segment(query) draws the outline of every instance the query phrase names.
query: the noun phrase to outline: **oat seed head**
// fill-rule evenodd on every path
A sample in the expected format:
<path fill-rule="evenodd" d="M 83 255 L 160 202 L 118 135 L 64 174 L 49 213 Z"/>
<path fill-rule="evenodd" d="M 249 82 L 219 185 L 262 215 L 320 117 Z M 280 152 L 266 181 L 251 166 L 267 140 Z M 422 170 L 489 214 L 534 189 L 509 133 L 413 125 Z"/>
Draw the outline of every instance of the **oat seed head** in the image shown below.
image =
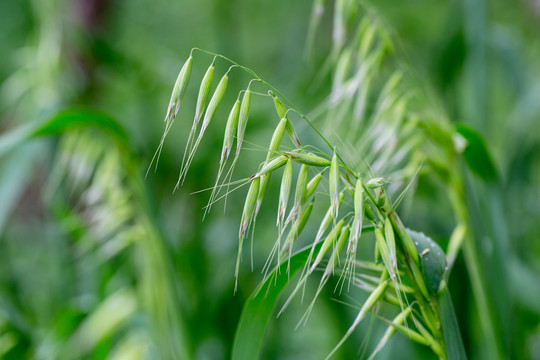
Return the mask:
<path fill-rule="evenodd" d="M 346 279 L 371 293 L 345 335 L 329 356 L 333 354 L 378 302 L 386 296 L 389 302 L 401 306 L 402 312 L 395 317 L 372 355 L 379 352 L 393 334 L 406 328 L 402 326 L 408 316 L 418 315 L 429 330 L 419 328 L 420 334 L 411 329 L 406 336 L 415 337 L 418 342 L 429 343 L 435 350 L 439 344 L 430 333 L 434 331 L 429 318 L 422 309 L 403 308 L 406 302 L 419 294 L 425 299 L 434 294 L 432 285 L 429 293 L 424 276 L 424 264 L 413 242 L 393 210 L 385 191 L 392 193 L 416 166 L 409 166 L 419 140 L 416 123 L 411 127 L 408 99 L 400 87 L 402 72 L 396 71 L 390 76 L 380 70 L 385 55 L 382 35 L 372 19 L 365 17 L 360 24 L 350 24 L 347 18 L 348 8 L 354 6 L 354 0 L 335 0 L 334 5 L 333 47 L 326 65 L 325 76 L 334 68 L 331 93 L 319 114 L 336 116 L 330 126 L 347 130 L 345 134 L 337 134 L 336 141 L 345 149 L 338 154 L 335 148 L 331 157 L 314 147 L 302 147 L 291 121 L 293 111 L 312 125 L 302 112 L 285 98 L 270 91 L 279 120 L 271 139 L 266 155 L 257 172 L 249 178 L 251 182 L 244 205 L 239 230 L 239 244 L 235 275 L 237 280 L 244 237 L 253 229 L 270 181 L 271 173 L 283 167 L 277 214 L 278 238 L 263 270 L 270 268 L 277 256 L 278 267 L 284 254 L 289 261 L 293 248 L 309 219 L 314 205 L 314 195 L 327 168 L 328 174 L 330 205 L 320 224 L 298 283 L 282 310 L 288 305 L 290 300 L 306 284 L 307 278 L 328 258 L 315 298 L 337 268 L 343 266 L 340 278 L 337 283 L 342 289 Z M 210 198 L 212 203 L 223 186 L 233 185 L 232 172 L 242 149 L 251 103 L 251 94 L 266 95 L 251 91 L 249 84 L 242 98 L 236 99 L 227 120 L 217 179 Z M 193 155 L 225 94 L 228 80 L 228 72 L 223 76 L 206 106 L 212 84 L 216 57 L 204 75 L 199 91 L 193 127 L 188 139 L 188 160 L 185 167 L 182 160 L 181 177 L 185 176 Z M 372 225 L 363 228 L 367 231 L 375 230 L 375 260 L 382 258 L 384 264 L 374 265 L 379 278 L 357 266 L 356 254 L 364 223 L 364 215 Z M 193 60 L 191 54 L 178 75 L 166 114 L 167 128 L 176 115 L 189 80 Z M 293 162 L 300 164 L 292 208 L 288 209 L 293 173 Z M 237 137 L 235 160 L 219 186 L 220 177 Z M 285 129 L 297 149 L 290 151 L 279 151 Z M 352 195 L 353 211 L 339 211 L 346 191 Z M 361 170 L 363 175 L 380 174 L 386 178 L 376 177 L 365 182 L 350 169 Z M 324 168 L 310 180 L 309 166 Z M 193 134 L 202 118 L 202 127 L 193 147 Z M 323 9 L 324 0 L 315 0 L 314 8 Z M 356 36 L 347 34 L 351 26 L 356 27 Z M 302 320 L 306 319 L 314 304 L 314 298 Z M 254 81 L 259 81 L 274 89 L 249 71 Z M 398 260 L 407 262 L 404 267 L 398 270 Z M 422 257 L 430 256 L 431 250 L 422 251 Z M 407 276 L 406 286 L 401 283 L 401 276 Z M 386 179 L 393 179 L 388 188 Z M 351 182 L 351 175 L 359 177 Z M 345 249 L 345 259 L 340 258 Z M 333 146 L 323 137 L 327 145 Z"/>

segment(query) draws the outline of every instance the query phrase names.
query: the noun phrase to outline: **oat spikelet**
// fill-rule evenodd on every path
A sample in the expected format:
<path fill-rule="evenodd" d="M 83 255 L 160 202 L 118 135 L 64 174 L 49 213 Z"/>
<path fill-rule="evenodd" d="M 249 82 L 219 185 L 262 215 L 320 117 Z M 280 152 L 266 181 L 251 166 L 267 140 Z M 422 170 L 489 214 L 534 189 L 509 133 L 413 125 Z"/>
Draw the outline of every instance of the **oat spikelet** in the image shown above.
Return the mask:
<path fill-rule="evenodd" d="M 324 241 L 318 254 L 310 268 L 309 273 L 312 273 L 331 247 L 335 246 L 339 235 L 344 224 L 344 219 L 341 219 L 338 223 L 332 230 L 329 234 Z"/>
<path fill-rule="evenodd" d="M 248 88 L 245 92 L 242 101 L 240 110 L 238 127 L 237 132 L 237 142 L 236 157 L 238 157 L 240 152 L 246 129 L 248 120 L 251 102 L 251 90 Z"/>
<path fill-rule="evenodd" d="M 375 229 L 375 235 L 378 249 L 379 249 L 381 257 L 396 291 L 396 294 L 402 310 L 404 309 L 404 304 L 400 289 L 403 287 L 397 267 L 395 241 L 393 232 L 390 221 L 387 218 L 385 221 L 384 230 L 379 228 Z"/>
<path fill-rule="evenodd" d="M 288 159 L 283 173 L 281 186 L 280 191 L 278 211 L 277 220 L 277 225 L 281 230 L 282 224 L 284 219 L 291 188 L 293 168 L 292 161 Z"/>
<path fill-rule="evenodd" d="M 182 67 L 179 73 L 172 92 L 166 115 L 164 120 L 166 124 L 164 132 L 161 138 L 160 143 L 148 167 L 146 174 L 147 175 L 155 159 L 156 163 L 156 170 L 164 143 L 165 139 L 169 132 L 175 119 L 188 86 L 192 68 L 193 58 L 191 54 Z"/>
<path fill-rule="evenodd" d="M 248 89 L 245 90 L 244 95 L 241 102 L 240 107 L 238 118 L 237 135 L 237 144 L 235 156 L 231 165 L 220 188 L 227 182 L 231 181 L 234 171 L 234 169 L 239 157 L 246 129 L 248 120 L 250 107 L 251 103 L 251 91 L 248 84 Z M 228 185 L 227 187 L 227 194 L 228 192 Z"/>
<path fill-rule="evenodd" d="M 397 259 L 395 239 L 393 228 L 389 218 L 385 219 L 384 229 L 386 242 L 388 246 L 389 253 L 389 257 L 390 265 L 395 272 L 397 272 Z"/>
<path fill-rule="evenodd" d="M 390 256 L 390 252 L 388 248 L 388 245 L 385 239 L 384 234 L 382 229 L 378 228 L 375 231 L 376 242 L 378 250 L 385 266 L 392 280 L 396 279 L 395 278 L 395 273 L 391 265 Z"/>
<path fill-rule="evenodd" d="M 215 69 L 215 57 L 214 59 L 209 67 L 206 72 L 201 83 L 197 100 L 196 106 L 196 110 L 194 118 L 194 127 L 197 127 L 199 122 L 203 115 L 206 105 L 207 101 L 210 91 Z"/>
<path fill-rule="evenodd" d="M 221 166 L 226 162 L 230 154 L 234 140 L 235 135 L 237 131 L 238 122 L 239 118 L 240 106 L 240 99 L 238 98 L 235 102 L 229 114 L 226 126 L 221 156 L 220 165 Z"/>
<path fill-rule="evenodd" d="M 202 126 L 196 141 L 188 157 L 183 176 L 185 177 L 192 161 L 195 153 L 201 141 L 206 129 L 215 113 L 225 93 L 227 87 L 228 79 L 228 73 L 222 77 L 216 88 L 204 115 Z"/>
<path fill-rule="evenodd" d="M 261 207 L 265 195 L 267 191 L 270 179 L 270 173 L 268 173 L 261 176 L 261 183 L 257 199 L 255 211 L 255 216 L 257 216 Z"/>
<path fill-rule="evenodd" d="M 277 113 L 280 118 L 284 118 L 287 120 L 286 125 L 286 130 L 289 135 L 295 146 L 299 147 L 303 146 L 300 143 L 298 136 L 296 133 L 288 116 L 287 109 L 283 103 L 275 94 L 271 93 L 272 98 L 273 97 L 276 110 Z"/>
<path fill-rule="evenodd" d="M 290 255 L 292 251 L 292 248 L 297 239 L 304 228 L 311 214 L 313 207 L 313 202 L 312 202 L 304 208 L 297 219 L 296 219 L 292 225 L 288 235 L 286 239 L 283 244 L 282 251 L 282 255 L 287 254 L 288 259 L 290 259 Z"/>
<path fill-rule="evenodd" d="M 342 284 L 342 288 L 346 279 L 348 278 L 348 290 L 351 283 L 355 276 L 355 265 L 357 245 L 361 235 L 363 223 L 364 208 L 363 203 L 363 196 L 364 190 L 360 179 L 358 179 L 355 186 L 354 193 L 354 218 L 352 223 L 350 235 L 347 247 L 347 253 L 343 275 L 344 279 Z"/>
<path fill-rule="evenodd" d="M 311 246 L 311 249 L 307 260 L 301 273 L 299 281 L 291 296 L 294 296 L 300 287 L 304 288 L 305 283 L 307 279 L 317 265 L 311 267 L 311 262 L 313 258 L 315 250 L 316 245 L 320 242 L 327 228 L 336 220 L 332 215 L 332 209 L 329 207 L 320 225 L 315 238 Z M 344 192 L 341 192 L 339 196 L 339 207 L 344 197 Z"/>
<path fill-rule="evenodd" d="M 289 158 L 288 156 L 284 155 L 280 155 L 267 162 L 262 163 L 262 168 L 255 174 L 251 177 L 253 178 L 263 176 L 268 174 L 278 169 L 283 166 L 288 162 Z"/>
<path fill-rule="evenodd" d="M 287 237 L 283 243 L 283 247 L 281 244 L 281 232 L 278 237 L 278 238 L 271 251 L 266 261 L 262 271 L 266 280 L 275 256 L 277 255 L 277 266 L 279 267 L 282 262 L 281 259 L 286 254 L 288 261 L 287 271 L 289 274 L 290 268 L 290 255 L 294 244 L 303 230 L 311 214 L 313 207 L 313 200 L 309 205 L 304 208 L 299 216 L 292 225 Z"/>
<path fill-rule="evenodd" d="M 282 118 L 278 124 L 272 136 L 266 158 L 265 163 L 266 165 L 270 160 L 271 156 L 277 152 L 283 136 L 285 127 L 287 120 L 286 118 Z M 267 174 L 262 175 L 261 184 L 259 192 L 255 211 L 255 215 L 257 215 L 260 209 L 263 200 L 267 190 L 270 178 L 270 173 L 265 173 Z"/>
<path fill-rule="evenodd" d="M 215 64 L 216 58 L 214 58 L 211 64 L 207 70 L 200 85 L 196 108 L 196 111 L 192 127 L 187 140 L 180 171 L 179 179 L 176 185 L 175 190 L 178 188 L 185 178 L 185 174 L 187 173 L 186 163 L 187 155 L 191 154 L 192 145 L 193 147 L 194 136 L 203 113 L 206 106 L 207 99 L 209 94 L 213 78 L 215 68 Z"/>
<path fill-rule="evenodd" d="M 181 69 L 179 73 L 172 92 L 166 116 L 164 120 L 167 124 L 171 121 L 175 119 L 188 86 L 192 68 L 193 58 L 191 54 L 188 59 L 184 64 Z"/>
<path fill-rule="evenodd" d="M 301 203 L 302 205 L 313 195 L 319 184 L 322 178 L 322 172 L 321 172 L 311 179 L 307 185 L 304 193 L 302 197 Z"/>
<path fill-rule="evenodd" d="M 235 102 L 229 114 L 225 129 L 225 131 L 222 149 L 219 167 L 215 183 L 212 190 L 208 204 L 205 210 L 204 216 L 209 212 L 214 201 L 219 194 L 221 187 L 219 184 L 220 179 L 226 163 L 229 157 L 232 146 L 234 142 L 234 138 L 237 130 L 240 106 L 240 99 L 238 98 Z"/>
<path fill-rule="evenodd" d="M 336 217 L 337 216 L 338 208 L 339 194 L 338 190 L 339 186 L 339 167 L 336 153 L 334 153 L 330 167 L 329 180 L 329 190 L 331 203 L 331 207 L 333 212 L 333 216 Z"/>
<path fill-rule="evenodd" d="M 283 173 L 280 189 L 279 201 L 277 218 L 278 236 L 276 243 L 276 251 L 278 255 L 278 264 L 282 263 L 281 262 L 281 238 L 283 234 L 284 230 L 284 219 L 290 193 L 291 185 L 292 183 L 293 167 L 291 159 L 288 159 Z"/>
<path fill-rule="evenodd" d="M 277 151 L 282 139 L 287 122 L 287 119 L 284 117 L 282 117 L 272 136 L 267 155 L 267 160 Z"/>
<path fill-rule="evenodd" d="M 241 219 L 241 223 L 239 233 L 239 237 L 242 238 L 245 236 L 248 227 L 253 217 L 253 213 L 257 195 L 259 188 L 260 182 L 260 178 L 256 178 L 252 180 L 246 199 Z"/>
<path fill-rule="evenodd" d="M 335 221 L 334 212 L 332 208 L 330 207 L 327 211 L 320 225 L 315 239 L 313 243 L 313 246 L 317 244 L 320 240 L 324 234 L 324 233 L 330 224 Z M 338 207 L 340 205 L 344 197 L 344 192 L 341 192 L 339 195 Z"/>
<path fill-rule="evenodd" d="M 309 167 L 306 165 L 302 165 L 298 176 L 297 181 L 294 200 L 293 206 L 285 222 L 285 226 L 294 219 L 297 215 L 301 205 L 301 202 L 303 198 L 307 188 L 307 182 L 309 175 Z"/>
<path fill-rule="evenodd" d="M 306 153 L 300 150 L 297 150 L 289 152 L 284 152 L 288 155 L 296 162 L 307 165 L 312 166 L 323 167 L 327 167 L 331 165 L 330 161 L 326 159 L 311 153 Z"/>
<path fill-rule="evenodd" d="M 348 247 L 348 252 L 349 252 L 355 255 L 358 241 L 360 238 L 362 230 L 363 222 L 364 208 L 363 204 L 364 198 L 363 199 L 364 191 L 361 180 L 358 179 L 355 186 L 354 201 L 354 218 L 352 230 L 352 240 Z"/>
<path fill-rule="evenodd" d="M 209 124 L 223 98 L 226 91 L 227 86 L 229 77 L 227 72 L 221 79 L 216 88 L 205 113 L 201 130 L 202 135 Z"/>
<path fill-rule="evenodd" d="M 252 180 L 246 199 L 241 219 L 240 227 L 239 232 L 239 247 L 236 266 L 235 271 L 236 282 L 235 283 L 235 292 L 237 284 L 239 268 L 241 258 L 243 242 L 247 230 L 253 219 L 253 215 L 257 196 L 259 189 L 260 182 L 260 178 L 256 178 Z"/>
<path fill-rule="evenodd" d="M 331 274 L 333 274 L 338 264 L 339 266 L 341 253 L 342 253 L 349 238 L 350 230 L 350 225 L 346 225 L 341 231 L 340 235 L 335 246 L 331 255 L 330 260 L 325 271 L 324 276 L 328 277 Z"/>

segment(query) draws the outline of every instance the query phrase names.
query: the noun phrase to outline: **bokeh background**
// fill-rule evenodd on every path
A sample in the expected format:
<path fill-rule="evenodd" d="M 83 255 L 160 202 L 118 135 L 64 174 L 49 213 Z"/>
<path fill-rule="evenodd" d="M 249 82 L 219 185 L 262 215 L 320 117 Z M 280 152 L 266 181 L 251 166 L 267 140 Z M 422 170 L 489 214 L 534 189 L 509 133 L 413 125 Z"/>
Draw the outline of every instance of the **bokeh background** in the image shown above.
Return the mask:
<path fill-rule="evenodd" d="M 245 253 L 236 294 L 234 282 L 238 227 L 246 189 L 230 194 L 225 214 L 220 203 L 202 222 L 208 192 L 191 194 L 214 184 L 223 132 L 222 126 L 210 127 L 183 187 L 173 194 L 193 108 L 184 110 L 168 137 L 157 170 L 144 177 L 163 131 L 163 118 L 178 71 L 194 46 L 219 53 L 250 67 L 307 112 L 314 108 L 331 83 L 312 89 L 311 82 L 331 46 L 331 4 L 323 18 L 310 60 L 303 57 L 312 1 L 185 0 L 123 1 L 97 0 L 1 0 L 0 5 L 0 132 L 4 134 L 72 107 L 95 109 L 117 120 L 125 131 L 118 141 L 98 131 L 77 131 L 24 143 L 0 156 L 0 357 L 7 359 L 228 359 L 243 303 L 262 278 L 260 271 L 274 240 L 274 215 L 269 211 L 257 222 L 253 272 Z M 483 236 L 482 257 L 503 252 L 496 262 L 496 271 L 485 271 L 490 287 L 489 299 L 501 310 L 492 315 L 500 326 L 509 359 L 540 359 L 540 2 L 531 0 L 484 0 L 442 1 L 375 1 L 371 4 L 399 46 L 400 55 L 441 104 L 451 120 L 467 122 L 484 136 L 503 180 L 496 192 L 480 187 L 474 190 L 478 212 L 474 222 Z M 270 323 L 263 351 L 263 359 L 323 359 L 344 334 L 365 294 L 358 291 L 337 295 L 330 284 L 322 294 L 306 327 L 293 330 L 307 305 L 295 301 L 286 313 Z M 452 225 L 450 208 L 438 186 L 421 180 L 402 218 L 444 244 Z M 482 338 L 467 271 L 460 256 L 450 282 L 464 343 L 471 358 L 482 359 Z M 334 358 L 359 358 L 374 345 L 384 329 L 375 318 L 355 335 Z M 265 144 L 275 121 L 272 107 L 255 103 L 248 131 L 250 143 Z M 434 358 L 430 352 L 397 334 L 378 358 Z M 196 52 L 192 79 L 200 79 L 212 58 Z M 257 164 L 263 156 L 254 145 L 243 162 Z M 229 86 L 242 89 L 248 78 L 237 72 Z M 186 95 L 185 104 L 195 103 L 196 91 L 193 87 Z M 272 184 L 270 192 L 277 193 L 279 184 Z M 231 91 L 226 99 L 231 102 L 236 95 Z M 239 175 L 248 175 L 251 169 L 240 170 Z M 217 116 L 227 116 L 225 108 Z M 308 292 L 317 286 L 309 283 Z"/>

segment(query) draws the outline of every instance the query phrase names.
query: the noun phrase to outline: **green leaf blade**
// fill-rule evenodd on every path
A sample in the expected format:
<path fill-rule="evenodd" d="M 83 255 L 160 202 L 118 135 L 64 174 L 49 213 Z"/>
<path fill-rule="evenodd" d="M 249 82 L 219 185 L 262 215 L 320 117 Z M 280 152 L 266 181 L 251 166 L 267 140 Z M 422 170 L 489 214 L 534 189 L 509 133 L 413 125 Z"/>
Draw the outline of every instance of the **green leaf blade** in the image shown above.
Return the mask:
<path fill-rule="evenodd" d="M 471 127 L 464 124 L 458 124 L 456 130 L 456 132 L 466 140 L 466 145 L 462 153 L 466 163 L 472 172 L 481 178 L 486 181 L 493 181 L 497 180 L 498 176 L 497 170 L 491 156 L 483 136 Z"/>
<path fill-rule="evenodd" d="M 467 356 L 465 350 L 463 342 L 453 306 L 448 288 L 446 286 L 439 294 L 439 306 L 441 323 L 445 344 L 447 360 L 467 360 Z"/>
<path fill-rule="evenodd" d="M 257 288 L 251 295 L 246 302 L 242 311 L 236 333 L 233 345 L 232 356 L 232 360 L 255 359 L 259 359 L 267 326 L 272 315 L 276 304 L 281 294 L 287 285 L 297 272 L 304 267 L 308 259 L 311 248 L 310 247 L 298 252 L 290 258 L 290 271 L 288 275 L 286 271 L 277 272 L 277 267 Z"/>

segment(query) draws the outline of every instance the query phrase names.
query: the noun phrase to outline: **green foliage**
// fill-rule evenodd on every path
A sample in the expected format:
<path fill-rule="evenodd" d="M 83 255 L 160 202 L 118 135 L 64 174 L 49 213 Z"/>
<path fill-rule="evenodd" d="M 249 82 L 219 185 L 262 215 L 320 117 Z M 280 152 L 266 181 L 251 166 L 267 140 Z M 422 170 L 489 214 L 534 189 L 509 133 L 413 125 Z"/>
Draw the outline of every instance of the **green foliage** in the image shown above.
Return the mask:
<path fill-rule="evenodd" d="M 253 292 L 247 300 L 243 308 L 236 331 L 232 354 L 232 359 L 254 359 L 259 358 L 268 322 L 270 321 L 278 300 L 281 294 L 291 279 L 296 273 L 304 267 L 309 255 L 311 249 L 307 248 L 290 257 L 290 263 L 285 262 L 271 272 L 267 277 Z M 279 270 L 288 265 L 289 273 Z"/>
<path fill-rule="evenodd" d="M 497 180 L 497 172 L 491 156 L 490 155 L 483 137 L 471 127 L 464 124 L 458 125 L 456 130 L 463 138 L 465 142 L 463 154 L 465 161 L 471 171 L 486 181 L 493 181 Z"/>
<path fill-rule="evenodd" d="M 460 332 L 450 294 L 448 289 L 446 287 L 440 291 L 439 298 L 439 305 L 441 316 L 441 325 L 445 340 L 447 358 L 450 359 L 462 360 L 467 359 L 467 357 L 461 336 L 458 335 Z"/>
<path fill-rule="evenodd" d="M 437 293 L 441 284 L 444 274 L 448 267 L 446 256 L 438 244 L 424 234 L 408 230 L 407 232 L 411 237 L 415 245 L 417 251 L 420 256 L 423 270 L 423 274 L 429 289 L 432 293 Z"/>
<path fill-rule="evenodd" d="M 344 0 L 314 1 L 310 13 L 309 4 L 284 0 L 260 2 L 214 0 L 205 2 L 133 2 L 43 0 L 35 1 L 4 0 L 0 4 L 2 38 L 0 42 L 0 222 L 0 357 L 7 359 L 149 359 L 296 358 L 349 357 L 479 359 L 538 358 L 540 340 L 538 294 L 539 225 L 538 88 L 538 15 L 531 1 L 385 2 Z M 238 226 L 243 243 L 238 253 Z M 212 76 L 204 76 L 211 62 Z"/>

